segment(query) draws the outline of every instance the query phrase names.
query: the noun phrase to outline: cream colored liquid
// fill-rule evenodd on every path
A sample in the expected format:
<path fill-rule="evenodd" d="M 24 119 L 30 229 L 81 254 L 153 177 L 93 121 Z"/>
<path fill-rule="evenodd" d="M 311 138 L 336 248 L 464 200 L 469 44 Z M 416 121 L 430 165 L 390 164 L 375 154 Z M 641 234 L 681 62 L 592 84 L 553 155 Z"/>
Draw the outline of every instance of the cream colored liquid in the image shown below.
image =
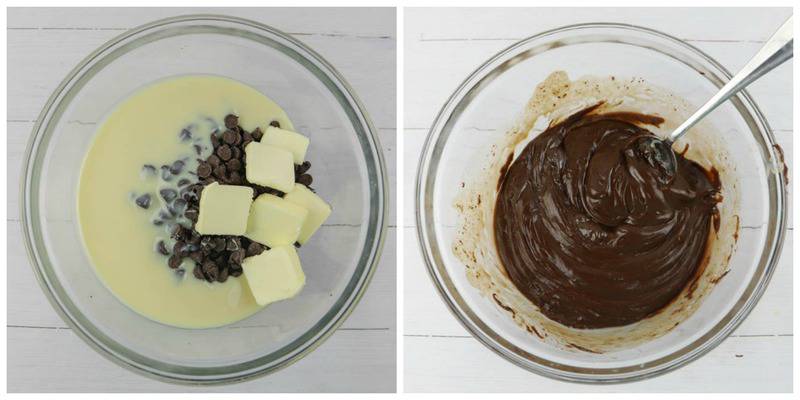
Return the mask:
<path fill-rule="evenodd" d="M 187 258 L 182 266 L 185 272 L 180 275 L 166 265 L 166 257 L 156 252 L 153 247 L 158 239 L 166 239 L 168 248 L 172 248 L 167 225 L 155 226 L 151 221 L 162 205 L 158 192 L 162 187 L 175 187 L 178 177 L 167 183 L 156 177 L 141 174 L 143 164 L 168 165 L 178 159 L 185 159 L 187 164 L 181 177 L 191 177 L 186 171 L 195 171 L 197 164 L 194 143 L 203 146 L 201 158 L 207 157 L 210 151 L 209 136 L 216 127 L 224 130 L 223 117 L 232 113 L 240 116 L 239 124 L 249 132 L 258 126 L 263 129 L 273 120 L 278 120 L 283 128 L 292 129 L 292 125 L 285 113 L 278 105 L 254 89 L 233 80 L 214 76 L 198 75 L 173 78 L 156 82 L 141 89 L 119 104 L 100 126 L 83 163 L 79 186 L 78 210 L 83 242 L 96 272 L 104 283 L 121 301 L 140 314 L 165 324 L 188 328 L 204 328 L 225 325 L 247 317 L 260 309 L 251 295 L 244 276 L 229 279 L 223 283 L 207 283 L 192 276 L 193 263 Z M 148 210 L 135 206 L 133 196 L 151 192 L 152 200 Z M 191 141 L 181 141 L 178 134 L 187 126 L 192 133 Z"/>

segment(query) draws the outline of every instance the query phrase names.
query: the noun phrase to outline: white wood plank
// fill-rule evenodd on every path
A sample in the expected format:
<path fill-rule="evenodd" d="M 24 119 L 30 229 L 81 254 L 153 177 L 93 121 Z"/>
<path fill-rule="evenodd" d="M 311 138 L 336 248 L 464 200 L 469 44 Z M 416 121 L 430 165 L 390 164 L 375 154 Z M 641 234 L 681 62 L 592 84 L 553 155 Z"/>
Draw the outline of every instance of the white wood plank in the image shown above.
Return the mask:
<path fill-rule="evenodd" d="M 14 8 L 8 10 L 8 28 L 15 30 L 26 29 L 45 28 L 51 30 L 116 30 L 123 31 L 151 21 L 173 16 L 191 14 L 219 14 L 239 17 L 258 21 L 294 35 L 324 35 L 353 36 L 361 38 L 384 37 L 395 37 L 395 10 L 391 8 L 260 8 L 235 7 L 215 8 L 125 8 L 110 12 L 104 8 L 93 8 L 75 7 L 55 9 L 49 8 Z"/>
<path fill-rule="evenodd" d="M 662 376 L 634 383 L 598 386 L 567 383 L 539 376 L 515 366 L 486 349 L 474 338 L 444 338 L 404 337 L 404 382 L 406 392 L 788 392 L 792 390 L 792 337 L 776 336 L 772 337 L 744 337 L 730 338 L 706 355 L 684 367 Z"/>
<path fill-rule="evenodd" d="M 339 331 L 313 352 L 292 366 L 267 376 L 243 383 L 222 386 L 196 387 L 162 383 L 131 372 L 111 362 L 92 350 L 69 330 L 57 329 L 8 328 L 8 361 L 8 392 L 15 392 L 270 392 L 395 392 L 396 365 L 395 360 L 395 330 L 349 331 Z"/>
<path fill-rule="evenodd" d="M 435 117 L 447 99 L 463 80 L 484 62 L 498 52 L 514 43 L 515 40 L 476 41 L 472 40 L 440 41 L 423 41 L 410 39 L 406 34 L 405 53 L 414 56 L 406 57 L 404 70 L 405 92 L 404 123 L 406 128 L 429 128 Z M 792 130 L 792 94 L 791 89 L 793 61 L 789 61 L 754 83 L 746 90 L 751 94 L 771 125 L 773 129 Z M 737 71 L 760 49 L 761 43 L 734 42 L 698 42 L 693 44 L 717 60 L 731 71 Z"/>
<path fill-rule="evenodd" d="M 442 40 L 463 39 L 484 40 L 507 39 L 518 40 L 539 32 L 571 24 L 598 22 L 613 22 L 639 25 L 665 32 L 681 39 L 727 41 L 763 41 L 792 14 L 791 8 L 632 8 L 625 7 L 609 8 L 576 7 L 560 8 L 533 7 L 529 8 L 462 8 L 458 9 L 436 8 L 406 8 L 404 12 L 406 38 L 423 38 L 427 40 Z"/>
<path fill-rule="evenodd" d="M 114 31 L 50 30 L 8 30 L 8 71 L 9 77 L 8 96 L 15 101 L 9 102 L 7 118 L 13 121 L 32 121 L 36 119 L 46 101 L 67 73 L 92 51 L 119 33 Z M 396 109 L 396 46 L 394 38 L 367 38 L 314 35 L 300 38 L 303 42 L 326 58 L 347 80 L 364 103 L 376 127 L 383 128 L 394 128 Z"/>

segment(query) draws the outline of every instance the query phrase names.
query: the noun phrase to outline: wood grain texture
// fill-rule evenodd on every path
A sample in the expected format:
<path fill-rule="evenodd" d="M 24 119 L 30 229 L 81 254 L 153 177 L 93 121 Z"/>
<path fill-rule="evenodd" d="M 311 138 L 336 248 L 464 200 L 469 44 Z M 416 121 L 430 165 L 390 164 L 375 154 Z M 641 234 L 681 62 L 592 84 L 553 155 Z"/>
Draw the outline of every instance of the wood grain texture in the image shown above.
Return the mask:
<path fill-rule="evenodd" d="M 791 209 L 789 231 L 778 266 L 766 292 L 754 310 L 733 335 L 704 357 L 672 373 L 638 383 L 603 386 L 572 384 L 541 377 L 517 367 L 499 357 L 471 337 L 444 305 L 430 280 L 418 246 L 415 218 L 415 196 L 417 165 L 428 130 L 437 112 L 463 79 L 488 58 L 517 41 L 542 31 L 580 22 L 620 22 L 654 28 L 688 41 L 717 60 L 732 72 L 742 67 L 779 25 L 792 13 L 791 9 L 656 9 L 652 8 L 582 9 L 412 9 L 404 11 L 404 84 L 404 195 L 403 232 L 405 245 L 404 286 L 404 390 L 408 392 L 477 391 L 543 392 L 720 391 L 792 391 L 792 260 Z M 788 166 L 793 165 L 792 66 L 791 60 L 747 88 L 773 128 L 778 144 L 785 150 Z M 791 199 L 793 183 L 790 178 L 789 194 Z"/>
<path fill-rule="evenodd" d="M 8 10 L 8 90 L 9 104 L 7 121 L 8 191 L 7 195 L 8 283 L 7 333 L 8 337 L 8 390 L 14 392 L 41 391 L 113 391 L 316 392 L 391 392 L 395 390 L 396 372 L 396 236 L 394 203 L 390 205 L 389 227 L 382 258 L 368 290 L 354 312 L 337 332 L 318 349 L 294 365 L 271 375 L 241 384 L 211 387 L 189 387 L 158 382 L 138 375 L 114 364 L 93 351 L 71 332 L 51 307 L 35 279 L 22 243 L 19 215 L 19 177 L 24 150 L 38 114 L 52 91 L 70 70 L 92 50 L 127 29 L 160 18 L 182 14 L 221 13 L 259 21 L 290 33 L 318 52 L 335 66 L 355 89 L 379 130 L 391 192 L 395 192 L 396 150 L 396 88 L 395 13 L 393 9 L 179 9 L 175 8 L 119 9 L 15 9 Z"/>

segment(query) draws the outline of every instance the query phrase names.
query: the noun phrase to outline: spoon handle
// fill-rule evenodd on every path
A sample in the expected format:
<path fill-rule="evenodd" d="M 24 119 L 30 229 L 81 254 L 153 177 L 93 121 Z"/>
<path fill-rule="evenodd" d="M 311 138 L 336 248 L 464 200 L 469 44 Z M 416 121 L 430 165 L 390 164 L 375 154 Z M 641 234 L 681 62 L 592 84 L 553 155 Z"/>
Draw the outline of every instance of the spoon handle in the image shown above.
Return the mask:
<path fill-rule="evenodd" d="M 793 30 L 792 17 L 790 17 L 765 44 L 753 58 L 726 84 L 709 100 L 690 117 L 671 133 L 668 139 L 672 144 L 685 134 L 692 126 L 722 103 L 751 83 L 767 73 L 793 56 Z"/>

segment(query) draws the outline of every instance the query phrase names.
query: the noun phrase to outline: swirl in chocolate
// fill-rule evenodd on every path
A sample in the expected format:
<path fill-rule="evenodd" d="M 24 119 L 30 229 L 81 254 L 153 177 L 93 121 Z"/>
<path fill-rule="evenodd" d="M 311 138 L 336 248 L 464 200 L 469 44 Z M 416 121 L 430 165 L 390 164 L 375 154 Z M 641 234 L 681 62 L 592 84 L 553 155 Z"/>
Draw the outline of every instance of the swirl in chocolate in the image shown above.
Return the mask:
<path fill-rule="evenodd" d="M 676 297 L 702 270 L 721 187 L 716 175 L 678 153 L 676 174 L 668 180 L 637 151 L 637 140 L 652 133 L 638 125 L 659 125 L 662 118 L 634 113 L 595 113 L 597 105 L 577 113 L 545 130 L 528 144 L 500 178 L 494 221 L 496 247 L 503 266 L 514 285 L 549 318 L 569 327 L 587 329 L 621 326 L 638 321 L 658 311 Z"/>

